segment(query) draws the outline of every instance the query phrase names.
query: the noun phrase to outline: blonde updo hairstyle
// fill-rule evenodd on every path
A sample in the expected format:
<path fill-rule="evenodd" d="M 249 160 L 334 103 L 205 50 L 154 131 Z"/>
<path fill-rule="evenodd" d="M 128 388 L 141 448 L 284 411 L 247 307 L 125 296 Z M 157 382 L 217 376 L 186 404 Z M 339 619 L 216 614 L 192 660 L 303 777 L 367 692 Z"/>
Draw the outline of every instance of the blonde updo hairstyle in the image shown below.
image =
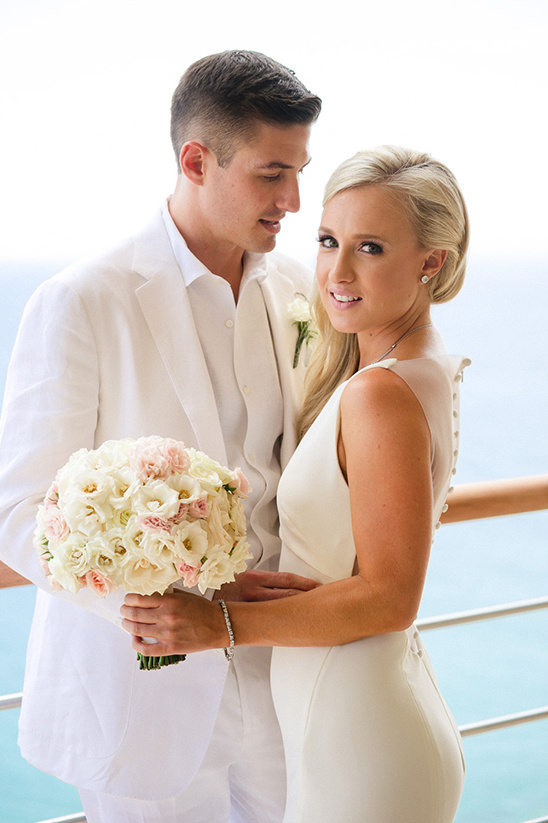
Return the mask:
<path fill-rule="evenodd" d="M 425 287 L 432 303 L 441 303 L 451 300 L 461 289 L 464 279 L 469 238 L 469 226 L 466 206 L 455 177 L 448 168 L 428 154 L 394 146 L 383 146 L 373 150 L 360 152 L 342 163 L 331 176 L 326 186 L 323 203 L 324 207 L 337 194 L 349 188 L 376 186 L 389 190 L 404 208 L 421 247 L 447 250 L 447 257 L 441 269 Z M 338 385 L 352 375 L 358 369 L 359 351 L 356 335 L 337 332 L 331 325 L 316 287 L 311 303 L 311 313 L 318 329 L 318 341 L 307 370 L 305 400 L 298 424 L 298 435 L 302 437 Z"/>

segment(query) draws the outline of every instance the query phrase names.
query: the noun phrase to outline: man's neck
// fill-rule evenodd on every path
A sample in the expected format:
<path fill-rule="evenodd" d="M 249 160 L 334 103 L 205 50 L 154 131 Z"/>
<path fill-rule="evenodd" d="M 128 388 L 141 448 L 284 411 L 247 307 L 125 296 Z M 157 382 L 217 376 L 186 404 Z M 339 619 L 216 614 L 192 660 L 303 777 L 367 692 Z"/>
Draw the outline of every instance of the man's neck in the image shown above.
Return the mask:
<path fill-rule="evenodd" d="M 226 243 L 222 246 L 211 238 L 200 222 L 194 217 L 195 213 L 192 209 L 187 209 L 175 193 L 170 199 L 168 203 L 169 212 L 177 229 L 185 240 L 187 246 L 193 255 L 205 265 L 209 271 L 227 281 L 232 289 L 236 302 L 238 297 L 243 271 L 243 264 L 244 250 L 234 244 Z"/>

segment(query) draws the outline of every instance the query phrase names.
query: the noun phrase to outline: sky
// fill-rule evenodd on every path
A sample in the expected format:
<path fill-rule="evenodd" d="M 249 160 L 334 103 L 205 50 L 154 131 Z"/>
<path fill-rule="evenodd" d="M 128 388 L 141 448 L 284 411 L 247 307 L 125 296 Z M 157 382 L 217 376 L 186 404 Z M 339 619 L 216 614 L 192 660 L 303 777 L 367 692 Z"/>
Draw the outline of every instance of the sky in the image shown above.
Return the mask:
<path fill-rule="evenodd" d="M 472 229 L 471 257 L 527 261 L 547 259 L 547 68 L 548 4 L 543 0 L 427 0 L 378 2 L 282 0 L 273 3 L 177 0 L 0 0 L 0 260 L 68 262 L 94 253 L 124 237 L 144 223 L 173 188 L 176 170 L 169 139 L 169 109 L 172 92 L 187 65 L 205 54 L 235 48 L 263 51 L 296 71 L 301 80 L 324 100 L 322 117 L 314 129 L 311 145 L 313 161 L 303 176 L 301 213 L 287 217 L 277 247 L 307 263 L 313 260 L 323 186 L 337 164 L 358 150 L 389 142 L 429 151 L 453 169 L 459 180 L 469 206 Z"/>

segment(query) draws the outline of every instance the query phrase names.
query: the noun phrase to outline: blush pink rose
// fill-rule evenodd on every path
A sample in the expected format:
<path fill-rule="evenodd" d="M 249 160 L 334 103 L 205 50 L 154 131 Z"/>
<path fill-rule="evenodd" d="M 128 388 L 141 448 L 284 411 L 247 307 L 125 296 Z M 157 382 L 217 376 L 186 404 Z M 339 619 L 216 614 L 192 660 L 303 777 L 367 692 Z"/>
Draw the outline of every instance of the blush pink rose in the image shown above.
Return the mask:
<path fill-rule="evenodd" d="M 209 514 L 210 510 L 208 503 L 206 498 L 201 498 L 190 502 L 188 512 L 191 517 L 196 518 L 207 518 Z"/>
<path fill-rule="evenodd" d="M 69 527 L 58 507 L 52 505 L 45 510 L 43 522 L 43 527 L 44 533 L 48 541 L 60 542 L 68 536 L 70 532 Z"/>
<path fill-rule="evenodd" d="M 145 482 L 149 479 L 154 478 L 166 479 L 171 474 L 169 463 L 163 454 L 157 438 L 141 438 L 136 444 L 130 458 L 130 465 L 141 481 Z"/>
<path fill-rule="evenodd" d="M 99 596 L 104 597 L 108 594 L 115 588 L 111 581 L 105 576 L 99 572 L 94 570 L 89 570 L 81 581 L 89 589 Z"/>
<path fill-rule="evenodd" d="M 172 473 L 182 473 L 187 471 L 190 467 L 190 459 L 183 443 L 169 438 L 166 438 L 163 442 L 162 449 L 163 453 L 171 468 Z"/>
<path fill-rule="evenodd" d="M 149 479 L 155 478 L 164 480 L 174 473 L 186 472 L 190 465 L 190 461 L 182 443 L 171 439 L 163 439 L 159 437 L 150 437 L 148 438 L 140 438 L 136 443 L 130 458 L 130 465 L 141 481 L 145 482 Z"/>
<path fill-rule="evenodd" d="M 54 507 L 58 507 L 59 493 L 58 485 L 55 480 L 50 486 L 46 494 L 44 501 L 46 508 Z"/>
<path fill-rule="evenodd" d="M 179 508 L 176 514 L 170 519 L 173 524 L 179 524 L 183 522 L 186 518 L 189 511 L 189 504 L 185 501 L 181 501 L 179 504 Z"/>
<path fill-rule="evenodd" d="M 46 577 L 50 576 L 49 564 L 42 556 L 39 560 L 42 571 Z"/>
<path fill-rule="evenodd" d="M 140 522 L 143 527 L 152 531 L 163 531 L 171 533 L 172 527 L 172 522 L 160 517 L 152 515 L 146 515 L 140 518 Z"/>
<path fill-rule="evenodd" d="M 237 493 L 242 497 L 246 498 L 252 490 L 251 486 L 247 478 L 239 467 L 234 470 L 235 480 L 235 484 Z"/>
<path fill-rule="evenodd" d="M 191 588 L 197 585 L 199 576 L 200 567 L 194 567 L 190 566 L 183 561 L 180 561 L 176 566 L 177 571 L 183 581 L 185 586 Z"/>

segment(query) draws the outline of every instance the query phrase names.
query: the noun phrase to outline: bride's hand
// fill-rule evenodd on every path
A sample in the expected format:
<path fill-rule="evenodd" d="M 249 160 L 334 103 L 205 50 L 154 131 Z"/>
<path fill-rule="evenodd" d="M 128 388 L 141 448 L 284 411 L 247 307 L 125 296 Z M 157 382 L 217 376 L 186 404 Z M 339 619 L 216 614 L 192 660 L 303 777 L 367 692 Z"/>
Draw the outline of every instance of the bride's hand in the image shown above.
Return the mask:
<path fill-rule="evenodd" d="M 273 572 L 257 570 L 250 570 L 237 575 L 235 581 L 223 585 L 219 591 L 214 594 L 213 600 L 223 599 L 227 601 L 255 601 L 272 600 L 290 596 L 313 589 L 320 585 L 317 581 L 287 572 Z"/>
<path fill-rule="evenodd" d="M 120 611 L 122 616 L 122 627 L 132 635 L 132 648 L 144 655 L 165 656 L 179 654 L 183 654 L 228 646 L 229 640 L 223 613 L 218 604 L 214 604 L 205 598 L 188 592 L 176 592 L 172 594 L 155 594 L 148 596 L 133 594 L 127 594 Z M 141 638 L 152 638 L 157 641 L 152 647 Z"/>

